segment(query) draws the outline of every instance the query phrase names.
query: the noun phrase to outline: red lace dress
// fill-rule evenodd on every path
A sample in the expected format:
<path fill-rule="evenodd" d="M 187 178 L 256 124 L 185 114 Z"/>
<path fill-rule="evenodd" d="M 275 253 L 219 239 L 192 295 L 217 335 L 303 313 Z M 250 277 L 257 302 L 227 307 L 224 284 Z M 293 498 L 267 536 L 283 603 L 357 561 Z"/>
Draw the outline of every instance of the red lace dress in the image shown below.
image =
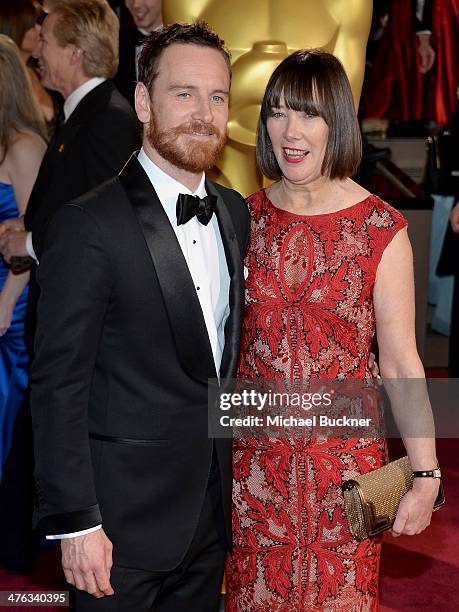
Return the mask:
<path fill-rule="evenodd" d="M 386 462 L 385 440 L 372 438 L 235 439 L 233 461 L 233 526 L 234 548 L 227 565 L 227 612 L 362 611 L 377 610 L 380 539 L 358 543 L 350 534 L 343 511 L 342 480 L 379 467 Z M 239 372 L 241 378 L 265 377 L 298 380 L 310 378 L 363 378 L 369 374 L 367 364 L 375 327 L 372 293 L 378 264 L 385 249 L 394 236 L 406 223 L 401 214 L 374 195 L 339 212 L 311 216 L 297 215 L 275 208 L 262 189 L 248 199 L 251 215 L 251 241 L 246 261 L 249 274 L 246 283 L 246 304 Z"/>

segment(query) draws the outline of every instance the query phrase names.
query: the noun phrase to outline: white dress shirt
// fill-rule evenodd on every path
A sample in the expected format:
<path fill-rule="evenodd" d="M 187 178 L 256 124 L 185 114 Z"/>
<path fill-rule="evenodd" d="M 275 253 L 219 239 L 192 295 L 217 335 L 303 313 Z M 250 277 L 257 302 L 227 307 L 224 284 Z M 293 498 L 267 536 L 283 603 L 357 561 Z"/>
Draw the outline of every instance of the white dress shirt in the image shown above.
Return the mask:
<path fill-rule="evenodd" d="M 190 273 L 202 311 L 218 377 L 224 346 L 224 330 L 229 311 L 229 291 L 230 281 L 225 254 L 216 216 L 214 214 L 208 225 L 202 225 L 195 216 L 185 224 L 177 225 L 176 204 L 179 193 L 195 195 L 202 197 L 206 196 L 204 172 L 197 189 L 193 192 L 161 170 L 157 165 L 153 163 L 142 148 L 138 156 L 138 161 L 142 166 L 152 183 L 174 231 Z M 83 535 L 97 530 L 103 525 L 99 525 L 76 533 L 45 536 L 49 539 L 63 539 Z"/>
<path fill-rule="evenodd" d="M 70 116 L 85 96 L 98 86 L 103 83 L 106 79 L 101 77 L 92 77 L 77 88 L 67 97 L 64 103 L 63 110 L 66 123 Z"/>
<path fill-rule="evenodd" d="M 204 172 L 198 188 L 193 192 L 164 172 L 150 160 L 142 147 L 137 159 L 147 174 L 167 215 L 178 241 L 191 275 L 201 307 L 209 338 L 217 374 L 218 375 L 224 346 L 224 328 L 229 312 L 229 286 L 230 282 L 224 250 L 216 216 L 214 214 L 208 225 L 202 225 L 195 216 L 185 224 L 178 226 L 176 216 L 176 202 L 180 193 L 206 197 Z"/>
<path fill-rule="evenodd" d="M 99 85 L 105 81 L 105 78 L 97 77 L 93 77 L 74 90 L 66 99 L 64 103 L 63 109 L 65 120 L 66 122 L 83 98 Z M 29 256 L 35 260 L 37 264 L 39 263 L 33 247 L 32 232 L 28 232 L 26 238 L 26 250 Z"/>

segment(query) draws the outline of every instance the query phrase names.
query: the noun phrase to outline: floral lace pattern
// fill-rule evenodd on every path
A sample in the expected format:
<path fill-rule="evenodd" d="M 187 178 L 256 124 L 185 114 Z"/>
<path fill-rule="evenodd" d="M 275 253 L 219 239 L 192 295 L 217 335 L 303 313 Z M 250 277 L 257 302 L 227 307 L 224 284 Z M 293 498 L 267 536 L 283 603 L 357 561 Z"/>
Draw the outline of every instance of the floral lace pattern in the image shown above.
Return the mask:
<path fill-rule="evenodd" d="M 357 542 L 350 534 L 344 514 L 341 485 L 344 480 L 380 467 L 386 460 L 385 440 L 372 438 L 324 439 L 306 437 L 302 439 L 235 439 L 233 466 L 233 552 L 227 564 L 227 612 L 377 611 L 380 539 Z M 401 214 L 374 195 L 349 208 L 324 215 L 300 216 L 275 208 L 262 189 L 248 199 L 251 215 L 251 241 L 246 260 L 249 273 L 246 283 L 246 300 L 239 374 L 243 378 L 263 377 L 271 379 L 300 380 L 311 378 L 363 378 L 368 375 L 368 358 L 375 331 L 375 318 L 372 297 L 377 268 L 386 247 L 395 235 L 406 223 Z"/>

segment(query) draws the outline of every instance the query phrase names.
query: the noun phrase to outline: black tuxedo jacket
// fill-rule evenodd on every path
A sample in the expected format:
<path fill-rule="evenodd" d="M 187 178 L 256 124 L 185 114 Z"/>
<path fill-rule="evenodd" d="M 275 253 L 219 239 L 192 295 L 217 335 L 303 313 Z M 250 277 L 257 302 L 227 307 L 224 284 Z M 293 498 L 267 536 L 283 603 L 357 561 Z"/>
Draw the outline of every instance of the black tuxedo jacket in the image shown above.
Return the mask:
<path fill-rule="evenodd" d="M 134 97 L 136 82 L 135 50 L 139 32 L 136 27 L 129 27 L 120 31 L 119 44 L 119 62 L 118 71 L 114 81 L 117 88 L 121 93 L 129 102 L 134 107 Z"/>
<path fill-rule="evenodd" d="M 444 276 L 454 275 L 459 279 L 459 234 L 454 233 L 449 222 L 448 223 L 441 252 L 437 268 L 437 275 Z M 459 194 L 456 194 L 455 202 L 459 201 Z M 453 316 L 458 316 L 457 313 L 453 313 Z"/>
<path fill-rule="evenodd" d="M 32 231 L 33 246 L 38 259 L 41 257 L 46 229 L 51 217 L 60 206 L 81 195 L 118 173 L 134 150 L 139 148 L 141 139 L 140 128 L 135 114 L 127 102 L 115 88 L 111 81 L 105 81 L 85 96 L 52 140 L 44 157 L 30 197 L 25 217 L 26 230 Z"/>
<path fill-rule="evenodd" d="M 114 561 L 123 566 L 152 570 L 171 570 L 181 561 L 191 541 L 201 509 L 215 445 L 221 475 L 223 504 L 228 538 L 231 532 L 231 440 L 211 440 L 208 435 L 208 379 L 217 376 L 205 323 L 189 270 L 171 225 L 144 170 L 133 155 L 121 174 L 60 210 L 51 222 L 46 246 L 37 276 L 41 291 L 36 342 L 36 358 L 31 371 L 31 399 L 36 448 L 36 475 L 38 494 L 36 521 L 46 534 L 69 533 L 101 523 L 114 544 Z M 248 238 L 248 214 L 245 202 L 238 193 L 208 181 L 207 191 L 218 196 L 217 216 L 230 276 L 230 315 L 225 326 L 225 345 L 220 372 L 223 378 L 236 375 L 243 306 L 243 258 Z"/>
<path fill-rule="evenodd" d="M 417 10 L 418 0 L 413 0 L 413 9 L 415 25 L 415 31 L 419 32 L 427 30 L 428 31 L 432 31 L 432 12 L 433 8 L 432 4 L 432 0 L 425 0 L 423 6 L 422 12 L 420 17 L 418 17 Z"/>

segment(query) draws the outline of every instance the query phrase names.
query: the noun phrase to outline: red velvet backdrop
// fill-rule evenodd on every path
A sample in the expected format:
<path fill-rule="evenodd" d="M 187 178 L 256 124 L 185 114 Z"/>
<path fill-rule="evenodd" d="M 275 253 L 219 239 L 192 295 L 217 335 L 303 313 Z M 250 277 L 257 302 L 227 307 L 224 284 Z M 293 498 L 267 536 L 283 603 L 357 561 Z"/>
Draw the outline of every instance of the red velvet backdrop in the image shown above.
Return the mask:
<path fill-rule="evenodd" d="M 459 0 L 434 0 L 432 20 L 432 44 L 437 54 L 434 66 L 424 78 L 420 73 L 416 39 L 412 14 L 412 0 L 394 0 L 391 10 L 389 22 L 381 39 L 369 79 L 364 89 L 362 100 L 362 117 L 387 118 L 393 120 L 431 119 L 440 124 L 446 124 L 454 110 L 456 102 L 456 88 L 459 84 Z"/>

